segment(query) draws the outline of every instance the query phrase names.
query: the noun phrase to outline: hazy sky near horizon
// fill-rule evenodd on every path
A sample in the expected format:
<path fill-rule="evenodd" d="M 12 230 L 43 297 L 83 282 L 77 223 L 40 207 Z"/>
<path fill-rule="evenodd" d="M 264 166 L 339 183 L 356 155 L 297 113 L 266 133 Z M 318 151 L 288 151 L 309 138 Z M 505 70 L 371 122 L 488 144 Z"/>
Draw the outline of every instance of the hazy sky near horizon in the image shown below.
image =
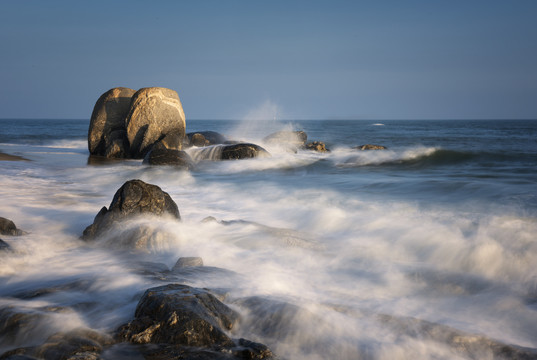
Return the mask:
<path fill-rule="evenodd" d="M 537 118 L 537 0 L 509 0 L 301 1 L 116 1 L 0 0 L 0 118 L 89 118 L 96 100 L 104 92 L 116 86 L 138 88 L 152 86 L 168 87 L 178 92 L 188 119 L 237 119 L 252 118 L 309 119 L 386 119 Z"/>

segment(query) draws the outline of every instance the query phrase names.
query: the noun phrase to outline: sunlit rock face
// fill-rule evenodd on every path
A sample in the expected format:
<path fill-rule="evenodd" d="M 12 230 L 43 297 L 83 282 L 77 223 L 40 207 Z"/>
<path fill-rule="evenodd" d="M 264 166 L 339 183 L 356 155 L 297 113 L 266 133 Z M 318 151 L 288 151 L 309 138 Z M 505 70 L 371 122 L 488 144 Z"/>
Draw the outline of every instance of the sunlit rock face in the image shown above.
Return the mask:
<path fill-rule="evenodd" d="M 164 137 L 169 133 L 174 132 L 178 133 L 181 138 L 184 138 L 185 132 L 185 115 L 178 94 L 173 90 L 160 87 L 152 87 L 148 88 L 143 88 L 136 92 L 132 98 L 131 107 L 126 119 L 127 136 L 130 146 L 130 156 L 134 158 L 143 158 L 150 149 L 152 145 Z M 182 142 L 179 142 L 179 148 Z"/>
<path fill-rule="evenodd" d="M 122 158 L 126 157 L 128 150 L 128 143 L 126 133 L 125 119 L 130 109 L 131 101 L 132 96 L 137 92 L 133 89 L 122 87 L 118 87 L 109 90 L 100 96 L 95 105 L 92 113 L 88 133 L 88 148 L 91 155 L 105 156 L 109 158 Z"/>

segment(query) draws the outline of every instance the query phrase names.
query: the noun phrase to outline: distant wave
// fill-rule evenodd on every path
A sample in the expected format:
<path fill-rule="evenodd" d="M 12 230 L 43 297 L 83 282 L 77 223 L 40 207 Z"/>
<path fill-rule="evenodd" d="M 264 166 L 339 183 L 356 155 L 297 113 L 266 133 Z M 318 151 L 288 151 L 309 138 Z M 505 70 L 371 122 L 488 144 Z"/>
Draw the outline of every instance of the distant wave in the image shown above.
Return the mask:
<path fill-rule="evenodd" d="M 400 152 L 391 150 L 373 151 L 360 151 L 340 160 L 336 165 L 344 167 L 366 166 L 377 165 L 401 165 L 413 167 L 422 167 L 448 165 L 461 163 L 472 160 L 479 155 L 471 152 L 450 150 L 432 147 L 420 147 L 405 150 Z"/>
<path fill-rule="evenodd" d="M 371 126 L 385 126 L 385 124 L 379 123 L 373 123 L 375 124 L 371 124 Z"/>

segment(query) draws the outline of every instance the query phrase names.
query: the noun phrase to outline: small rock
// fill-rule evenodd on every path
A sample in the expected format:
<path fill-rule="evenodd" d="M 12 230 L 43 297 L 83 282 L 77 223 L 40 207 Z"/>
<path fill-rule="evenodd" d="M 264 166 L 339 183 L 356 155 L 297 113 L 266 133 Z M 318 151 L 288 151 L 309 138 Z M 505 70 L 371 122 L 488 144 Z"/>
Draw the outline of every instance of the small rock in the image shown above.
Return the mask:
<path fill-rule="evenodd" d="M 16 226 L 13 221 L 10 220 L 2 217 L 0 217 L 0 234 L 4 235 L 19 236 L 24 234 L 24 232 L 16 227 Z"/>
<path fill-rule="evenodd" d="M 323 142 L 317 141 L 313 141 L 315 142 L 311 142 L 305 145 L 305 149 L 320 152 L 329 152 L 330 150 L 326 148 L 325 144 Z"/>
<path fill-rule="evenodd" d="M 386 147 L 381 145 L 365 144 L 366 145 L 362 145 L 355 147 L 354 148 L 354 149 L 361 150 L 384 150 L 388 148 Z"/>
<path fill-rule="evenodd" d="M 152 150 L 148 152 L 143 161 L 143 164 L 154 165 L 171 165 L 184 168 L 189 169 L 193 168 L 193 161 L 189 155 L 184 151 L 169 149 L 159 143 L 154 146 Z"/>
<path fill-rule="evenodd" d="M 172 271 L 178 269 L 186 267 L 204 266 L 203 261 L 201 257 L 182 257 L 178 259 L 176 263 L 172 269 Z"/>
<path fill-rule="evenodd" d="M 204 146 L 220 144 L 224 144 L 228 141 L 226 137 L 218 132 L 212 131 L 202 131 L 198 132 L 191 132 L 186 135 L 188 139 L 191 146 Z"/>
<path fill-rule="evenodd" d="M 270 157 L 270 153 L 260 146 L 254 144 L 248 143 L 238 143 L 240 144 L 227 145 L 223 147 L 221 154 L 221 160 L 234 160 L 250 158 L 259 157 Z"/>

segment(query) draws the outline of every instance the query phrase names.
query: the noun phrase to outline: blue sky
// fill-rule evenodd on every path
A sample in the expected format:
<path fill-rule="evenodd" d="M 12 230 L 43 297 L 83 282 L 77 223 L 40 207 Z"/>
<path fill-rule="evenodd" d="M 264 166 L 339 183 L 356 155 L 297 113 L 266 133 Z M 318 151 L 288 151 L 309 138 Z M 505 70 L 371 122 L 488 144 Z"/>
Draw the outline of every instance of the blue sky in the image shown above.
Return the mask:
<path fill-rule="evenodd" d="M 345 1 L 84 1 L 0 0 L 0 118 L 89 118 L 97 97 L 112 87 L 123 86 L 136 89 L 149 86 L 164 86 L 178 91 L 187 119 L 233 119 L 273 117 L 288 119 L 426 119 L 537 118 L 537 0 L 476 1 L 471 0 Z"/>

